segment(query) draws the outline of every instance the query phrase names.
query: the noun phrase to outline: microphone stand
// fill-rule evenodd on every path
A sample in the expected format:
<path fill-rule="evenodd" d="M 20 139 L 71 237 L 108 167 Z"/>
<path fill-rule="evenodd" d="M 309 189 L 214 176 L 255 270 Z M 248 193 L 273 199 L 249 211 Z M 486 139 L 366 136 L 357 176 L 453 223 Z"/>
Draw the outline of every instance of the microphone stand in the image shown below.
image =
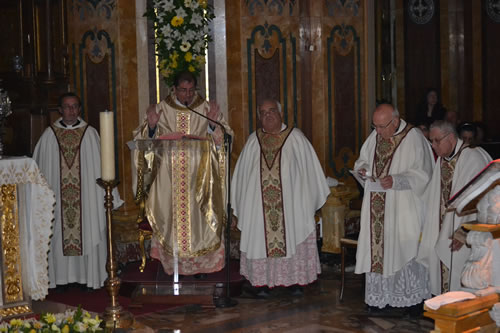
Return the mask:
<path fill-rule="evenodd" d="M 217 298 L 216 301 L 216 307 L 224 308 L 236 306 L 238 302 L 230 298 L 230 266 L 229 268 L 230 260 L 230 230 L 232 222 L 231 192 L 231 179 L 230 175 L 231 165 L 231 148 L 232 138 L 230 134 L 228 134 L 224 126 L 219 121 L 213 120 L 201 113 L 200 113 L 189 107 L 187 101 L 183 105 L 190 111 L 202 117 L 219 126 L 223 132 L 224 136 L 224 145 L 227 155 L 227 165 L 228 179 L 226 187 L 227 187 L 227 220 L 225 232 L 225 256 L 226 278 L 226 282 L 225 295 Z"/>

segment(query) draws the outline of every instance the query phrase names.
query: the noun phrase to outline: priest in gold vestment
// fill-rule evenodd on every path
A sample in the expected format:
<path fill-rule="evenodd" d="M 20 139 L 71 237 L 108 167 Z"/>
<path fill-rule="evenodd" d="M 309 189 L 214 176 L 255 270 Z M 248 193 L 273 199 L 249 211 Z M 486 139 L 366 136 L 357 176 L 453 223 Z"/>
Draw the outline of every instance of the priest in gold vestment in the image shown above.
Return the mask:
<path fill-rule="evenodd" d="M 190 72 L 181 72 L 174 80 L 173 93 L 157 105 L 150 106 L 143 124 L 134 131 L 134 139 L 160 139 L 171 140 L 168 144 L 169 148 L 154 156 L 155 161 L 151 161 L 151 154 L 144 154 L 152 169 L 153 176 L 145 208 L 147 217 L 153 231 L 151 254 L 153 258 L 160 260 L 166 273 L 170 274 L 174 273 L 174 250 L 178 254 L 178 274 L 189 275 L 219 271 L 224 267 L 224 246 L 222 238 L 225 202 L 225 185 L 226 171 L 222 129 L 215 123 L 189 110 L 192 109 L 224 125 L 226 132 L 233 133 L 223 118 L 216 102 L 208 102 L 196 93 L 196 79 Z M 141 152 L 135 151 L 135 162 L 138 167 Z"/>

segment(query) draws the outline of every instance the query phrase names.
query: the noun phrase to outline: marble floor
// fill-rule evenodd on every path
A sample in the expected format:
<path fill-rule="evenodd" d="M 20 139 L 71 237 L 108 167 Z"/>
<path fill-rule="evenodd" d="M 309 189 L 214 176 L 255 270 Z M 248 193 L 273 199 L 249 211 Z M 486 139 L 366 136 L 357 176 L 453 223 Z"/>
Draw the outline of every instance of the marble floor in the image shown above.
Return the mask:
<path fill-rule="evenodd" d="M 305 287 L 303 296 L 293 296 L 290 291 L 285 288 L 275 288 L 271 290 L 270 297 L 263 299 L 257 299 L 245 291 L 236 299 L 239 305 L 229 308 L 208 309 L 193 305 L 180 306 L 166 310 L 135 316 L 136 323 L 133 330 L 139 332 L 173 332 L 177 333 L 198 332 L 253 332 L 257 333 L 272 332 L 409 332 L 429 332 L 433 327 L 433 322 L 426 317 L 414 318 L 403 317 L 399 312 L 392 312 L 379 317 L 366 312 L 363 300 L 364 295 L 363 276 L 346 273 L 346 285 L 343 301 L 339 301 L 340 281 L 338 266 L 323 265 L 323 272 L 318 281 Z M 51 303 L 46 302 L 35 302 L 34 307 L 40 311 L 63 311 L 64 305 Z"/>
<path fill-rule="evenodd" d="M 139 332 L 173 332 L 177 333 L 198 332 L 250 332 L 254 333 L 275 332 L 416 332 L 428 332 L 433 329 L 433 322 L 429 319 L 424 317 L 416 318 L 403 317 L 400 312 L 391 312 L 378 317 L 367 312 L 363 301 L 364 293 L 363 277 L 350 273 L 346 273 L 346 287 L 344 291 L 344 300 L 339 302 L 340 276 L 337 265 L 323 265 L 323 272 L 318 281 L 305 287 L 303 296 L 293 296 L 291 292 L 285 288 L 275 288 L 271 290 L 270 297 L 263 299 L 256 299 L 249 293 L 244 291 L 237 299 L 238 305 L 230 308 L 207 309 L 194 305 L 179 306 L 171 309 L 135 316 L 136 323 L 133 330 Z M 47 309 L 47 305 L 42 302 L 36 306 Z M 60 306 L 55 303 L 50 306 Z"/>
<path fill-rule="evenodd" d="M 161 332 L 291 332 L 429 332 L 433 327 L 433 322 L 425 318 L 415 319 L 406 319 L 396 315 L 392 316 L 378 317 L 371 316 L 365 311 L 361 291 L 356 287 L 361 287 L 361 281 L 350 281 L 350 287 L 345 290 L 345 298 L 343 302 L 339 302 L 338 297 L 339 281 L 329 280 L 323 278 L 315 284 L 307 287 L 303 297 L 294 297 L 286 290 L 273 291 L 269 299 L 255 299 L 240 297 L 236 299 L 239 303 L 236 307 L 224 309 L 204 309 L 194 306 L 188 306 L 162 312 L 140 316 L 136 320 L 145 325 Z"/>

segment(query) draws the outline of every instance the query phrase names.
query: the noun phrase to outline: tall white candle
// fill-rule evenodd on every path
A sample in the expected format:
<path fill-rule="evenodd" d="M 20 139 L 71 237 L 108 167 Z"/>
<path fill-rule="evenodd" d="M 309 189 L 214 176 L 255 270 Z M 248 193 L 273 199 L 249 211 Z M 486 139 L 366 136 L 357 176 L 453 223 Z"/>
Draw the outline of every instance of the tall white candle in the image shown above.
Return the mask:
<path fill-rule="evenodd" d="M 114 158 L 115 154 L 114 147 L 114 131 L 113 112 L 106 111 L 104 112 L 100 112 L 100 127 L 101 149 L 101 178 L 106 181 L 110 181 L 115 179 L 115 163 Z"/>

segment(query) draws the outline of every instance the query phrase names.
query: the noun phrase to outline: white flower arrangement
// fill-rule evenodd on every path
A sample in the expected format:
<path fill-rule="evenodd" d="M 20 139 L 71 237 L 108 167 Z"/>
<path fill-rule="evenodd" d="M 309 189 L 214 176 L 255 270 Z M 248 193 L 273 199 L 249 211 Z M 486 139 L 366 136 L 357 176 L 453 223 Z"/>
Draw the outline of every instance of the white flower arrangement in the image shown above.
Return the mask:
<path fill-rule="evenodd" d="M 192 72 L 195 76 L 199 75 L 205 62 L 205 54 L 208 43 L 212 40 L 210 34 L 209 23 L 214 17 L 213 8 L 209 6 L 207 0 L 153 0 L 152 7 L 148 9 L 144 15 L 150 19 L 154 23 L 156 53 L 159 59 L 158 65 L 160 72 L 168 86 L 172 86 L 176 74 L 180 72 L 187 71 Z"/>
<path fill-rule="evenodd" d="M 67 310 L 66 312 L 58 314 L 53 314 L 49 313 L 42 315 L 39 320 L 34 318 L 26 319 L 13 319 L 0 323 L 0 332 L 4 332 L 9 333 L 13 332 L 34 333 L 50 333 L 55 332 L 62 333 L 85 332 L 99 332 L 104 330 L 100 326 L 102 321 L 97 315 L 94 319 L 88 312 L 84 312 L 79 308 L 76 310 Z"/>

